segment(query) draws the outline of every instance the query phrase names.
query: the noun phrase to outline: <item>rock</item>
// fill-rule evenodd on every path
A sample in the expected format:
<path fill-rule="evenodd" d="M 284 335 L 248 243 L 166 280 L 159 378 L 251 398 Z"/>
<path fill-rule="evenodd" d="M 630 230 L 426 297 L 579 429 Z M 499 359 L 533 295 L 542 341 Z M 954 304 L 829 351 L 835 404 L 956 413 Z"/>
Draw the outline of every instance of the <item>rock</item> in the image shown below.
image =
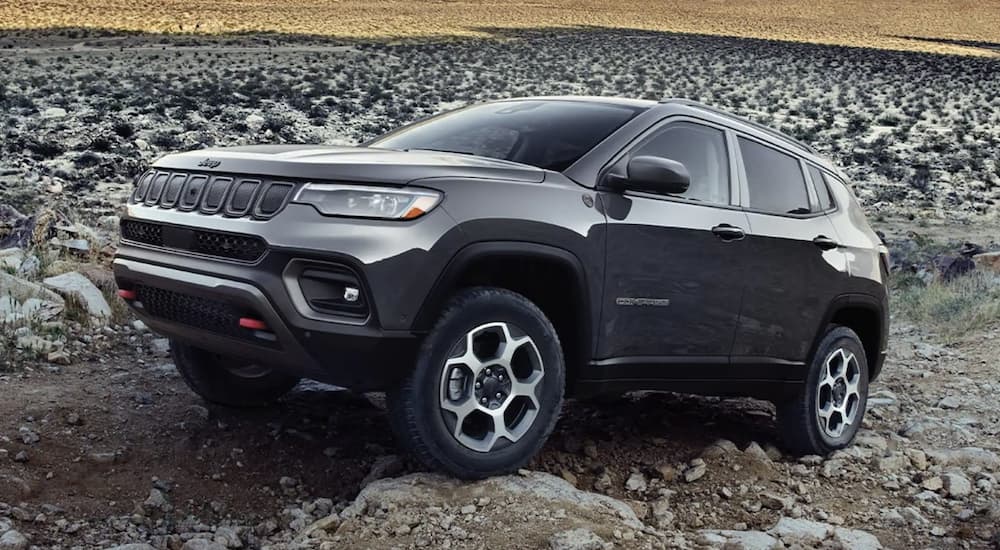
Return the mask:
<path fill-rule="evenodd" d="M 720 438 L 705 448 L 701 454 L 702 458 L 717 458 L 729 454 L 737 452 L 739 448 L 732 441 Z"/>
<path fill-rule="evenodd" d="M 972 259 L 977 269 L 989 271 L 993 273 L 1000 274 L 1000 251 L 995 252 L 989 252 L 978 254 L 973 256 Z"/>
<path fill-rule="evenodd" d="M 492 502 L 505 504 L 482 507 L 477 515 L 494 515 L 497 521 L 509 522 L 512 509 L 531 509 L 531 513 L 521 520 L 518 528 L 533 533 L 551 536 L 558 530 L 550 518 L 564 516 L 570 525 L 584 523 L 596 531 L 610 532 L 615 529 L 636 531 L 644 528 L 634 511 L 626 503 L 606 496 L 576 489 L 561 478 L 544 473 L 526 471 L 523 475 L 502 476 L 470 483 L 435 474 L 415 473 L 401 477 L 376 480 L 367 485 L 340 515 L 343 523 L 337 532 L 350 533 L 364 525 L 379 513 L 378 522 L 388 524 L 399 518 L 409 517 L 432 508 L 456 510 L 480 497 L 489 497 Z M 352 547 L 350 541 L 345 541 L 340 547 Z M 386 517 L 382 510 L 390 511 L 391 517 Z"/>
<path fill-rule="evenodd" d="M 657 528 L 664 529 L 668 528 L 673 524 L 675 517 L 674 513 L 670 510 L 670 502 L 668 497 L 662 497 L 652 502 L 650 509 L 655 524 Z"/>
<path fill-rule="evenodd" d="M 962 403 L 961 399 L 959 397 L 951 395 L 943 398 L 937 403 L 937 407 L 944 409 L 957 409 L 961 407 Z"/>
<path fill-rule="evenodd" d="M 29 456 L 27 452 L 22 450 L 15 455 L 14 460 L 15 462 L 24 463 L 29 461 Z"/>
<path fill-rule="evenodd" d="M 40 441 L 40 437 L 38 433 L 32 429 L 26 426 L 21 426 L 19 429 L 19 435 L 23 443 L 30 445 L 36 443 Z"/>
<path fill-rule="evenodd" d="M 23 303 L 32 298 L 39 299 L 46 302 L 53 302 L 61 308 L 64 304 L 63 298 L 59 295 L 51 291 L 36 283 L 19 278 L 0 270 L 0 288 L 2 288 L 4 296 L 9 296 L 19 303 Z"/>
<path fill-rule="evenodd" d="M 150 352 L 161 357 L 168 357 L 170 354 L 170 340 L 166 338 L 155 338 L 149 343 Z"/>
<path fill-rule="evenodd" d="M 840 527 L 833 528 L 833 539 L 839 543 L 842 548 L 854 550 L 878 550 L 882 548 L 880 541 L 873 535 L 865 531 Z"/>
<path fill-rule="evenodd" d="M 693 466 L 687 469 L 683 473 L 683 477 L 686 482 L 690 483 L 698 480 L 702 478 L 705 474 L 707 470 L 706 464 L 702 463 Z"/>
<path fill-rule="evenodd" d="M 8 530 L 0 536 L 0 550 L 27 550 L 29 543 L 26 537 L 16 530 Z"/>
<path fill-rule="evenodd" d="M 252 132 L 259 132 L 263 127 L 266 121 L 264 117 L 260 115 L 256 114 L 250 114 L 243 120 L 249 130 Z"/>
<path fill-rule="evenodd" d="M 993 471 L 1000 470 L 1000 458 L 995 452 L 977 447 L 964 447 L 966 448 L 931 450 L 926 452 L 927 456 L 935 463 L 945 466 L 976 466 Z"/>
<path fill-rule="evenodd" d="M 944 483 L 941 477 L 937 476 L 934 476 L 924 480 L 921 484 L 921 487 L 927 490 L 933 491 L 937 491 L 943 488 Z"/>
<path fill-rule="evenodd" d="M 98 288 L 85 277 L 77 272 L 71 272 L 44 279 L 42 284 L 65 296 L 72 297 L 80 302 L 91 316 L 98 317 L 110 317 L 111 313 L 110 307 L 104 296 Z"/>
<path fill-rule="evenodd" d="M 166 511 L 169 510 L 170 506 L 166 498 L 161 490 L 154 488 L 150 490 L 148 498 L 143 503 L 143 508 L 147 510 L 162 510 Z"/>
<path fill-rule="evenodd" d="M 61 365 L 70 365 L 72 361 L 69 354 L 63 350 L 56 350 L 49 352 L 46 356 L 46 360 L 51 363 Z"/>
<path fill-rule="evenodd" d="M 972 485 L 969 479 L 958 473 L 953 472 L 942 475 L 943 485 L 949 497 L 956 499 L 964 498 L 972 493 Z"/>
<path fill-rule="evenodd" d="M 771 463 L 771 460 L 766 451 L 756 442 L 752 442 L 742 451 L 746 457 L 758 462 L 765 463 Z"/>
<path fill-rule="evenodd" d="M 571 530 L 559 532 L 552 536 L 549 541 L 549 545 L 552 550 L 602 550 L 613 547 L 587 528 L 577 528 Z"/>
<path fill-rule="evenodd" d="M 713 530 L 703 530 L 698 532 L 705 538 L 705 543 L 711 547 L 719 547 L 734 550 L 771 550 L 782 546 L 778 539 L 766 533 L 759 531 Z"/>
<path fill-rule="evenodd" d="M 153 546 L 143 543 L 131 543 L 107 548 L 106 550 L 157 550 Z"/>
<path fill-rule="evenodd" d="M 625 489 L 629 491 L 638 492 L 644 492 L 647 488 L 647 482 L 646 477 L 641 473 L 635 472 L 630 475 L 625 484 Z"/>
<path fill-rule="evenodd" d="M 762 495 L 761 502 L 764 508 L 780 511 L 791 510 L 795 503 L 795 498 L 790 496 L 784 496 L 786 497 L 771 493 L 766 493 Z"/>
<path fill-rule="evenodd" d="M 780 539 L 787 544 L 798 543 L 807 546 L 812 543 L 825 540 L 832 533 L 832 526 L 825 524 L 809 520 L 786 517 L 782 517 L 767 533 Z"/>
<path fill-rule="evenodd" d="M 180 550 L 227 550 L 226 546 L 214 541 L 202 538 L 193 538 L 184 543 Z"/>
<path fill-rule="evenodd" d="M 372 465 L 368 473 L 360 484 L 360 488 L 364 488 L 372 482 L 384 478 L 391 477 L 400 473 L 405 466 L 401 458 L 396 455 L 386 455 L 378 457 Z"/>
<path fill-rule="evenodd" d="M 910 459 L 903 453 L 896 452 L 885 457 L 881 457 L 876 460 L 876 465 L 880 472 L 895 472 L 906 468 L 910 466 Z"/>
<path fill-rule="evenodd" d="M 66 109 L 58 107 L 49 107 L 44 110 L 40 116 L 44 119 L 55 119 L 67 117 L 67 113 Z"/>
<path fill-rule="evenodd" d="M 654 469 L 660 478 L 665 481 L 670 482 L 674 481 L 678 475 L 678 469 L 671 464 L 665 462 L 656 465 Z"/>

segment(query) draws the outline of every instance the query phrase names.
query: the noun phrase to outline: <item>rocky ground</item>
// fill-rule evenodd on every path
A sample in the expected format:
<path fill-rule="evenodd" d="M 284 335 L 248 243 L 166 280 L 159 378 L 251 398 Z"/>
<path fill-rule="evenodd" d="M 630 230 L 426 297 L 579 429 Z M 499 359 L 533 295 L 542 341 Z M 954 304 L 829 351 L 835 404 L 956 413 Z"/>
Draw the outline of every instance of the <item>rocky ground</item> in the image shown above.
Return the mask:
<path fill-rule="evenodd" d="M 996 326 L 946 346 L 932 344 L 920 329 L 897 322 L 889 361 L 873 392 L 865 426 L 854 446 L 827 458 L 782 455 L 770 404 L 744 399 L 725 400 L 664 394 L 637 394 L 569 404 L 549 444 L 523 475 L 466 485 L 427 474 L 394 448 L 379 395 L 361 396 L 314 384 L 303 384 L 276 407 L 245 411 L 206 405 L 187 390 L 165 352 L 165 342 L 137 325 L 114 325 L 67 343 L 75 361 L 67 366 L 32 360 L 0 378 L 0 532 L 9 528 L 37 548 L 104 548 L 138 541 L 159 548 L 539 548 L 642 548 L 691 547 L 771 548 L 776 544 L 855 548 L 887 547 L 996 548 L 1000 543 L 1000 411 L 996 406 Z M 0 542 L 3 550 L 27 548 L 8 533 Z"/>
<path fill-rule="evenodd" d="M 106 267 L 115 245 L 118 207 L 130 188 L 130 177 L 158 155 L 171 150 L 260 142 L 352 142 L 445 107 L 487 97 L 550 93 L 696 97 L 799 133 L 846 166 L 877 227 L 888 233 L 899 273 L 930 281 L 955 261 L 954 249 L 967 239 L 996 250 L 997 142 L 1000 137 L 996 61 L 644 33 L 533 34 L 504 41 L 456 41 L 434 44 L 337 45 L 313 39 L 287 43 L 247 38 L 224 42 L 141 37 L 62 43 L 46 38 L 7 40 L 0 100 L 4 114 L 0 181 L 0 550 L 35 548 L 276 548 L 870 548 L 875 547 L 1000 548 L 1000 416 L 996 354 L 1000 325 L 988 319 L 959 336 L 895 317 L 889 361 L 873 392 L 864 429 L 853 447 L 826 458 L 783 456 L 769 403 L 649 393 L 570 403 L 545 451 L 521 474 L 467 485 L 428 474 L 395 449 L 385 418 L 383 396 L 354 394 L 304 383 L 274 408 L 245 411 L 206 405 L 187 390 L 167 355 L 167 342 L 127 316 Z"/>

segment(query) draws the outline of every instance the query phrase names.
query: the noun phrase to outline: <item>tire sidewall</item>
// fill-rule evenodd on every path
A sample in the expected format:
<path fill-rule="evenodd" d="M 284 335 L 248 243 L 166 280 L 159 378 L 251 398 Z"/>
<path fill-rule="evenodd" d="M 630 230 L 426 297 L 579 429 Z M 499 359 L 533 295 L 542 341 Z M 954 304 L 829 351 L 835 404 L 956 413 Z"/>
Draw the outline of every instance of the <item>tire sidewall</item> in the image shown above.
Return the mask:
<path fill-rule="evenodd" d="M 460 469 L 486 473 L 507 469 L 507 465 L 526 462 L 540 450 L 557 420 L 563 397 L 564 369 L 561 347 L 553 327 L 540 311 L 524 297 L 508 292 L 496 292 L 478 296 L 438 324 L 425 342 L 416 366 L 414 385 L 419 395 L 424 396 L 417 404 L 417 414 L 423 421 L 418 423 L 420 436 L 428 447 L 434 448 L 434 455 L 450 469 Z M 458 341 L 475 327 L 492 322 L 505 322 L 515 326 L 533 339 L 541 358 L 544 374 L 538 394 L 539 411 L 530 428 L 519 440 L 500 449 L 484 453 L 469 449 L 456 440 L 446 423 L 440 406 L 441 378 L 449 353 Z"/>
<path fill-rule="evenodd" d="M 844 448 L 852 441 L 859 430 L 867 407 L 869 380 L 868 363 L 864 349 L 858 337 L 851 329 L 844 327 L 835 327 L 828 332 L 821 342 L 812 361 L 806 383 L 805 399 L 810 416 L 809 420 L 816 439 L 827 452 Z M 818 409 L 817 397 L 819 390 L 818 386 L 827 358 L 838 348 L 846 349 L 855 355 L 860 369 L 858 414 L 856 420 L 838 437 L 832 438 L 820 427 L 817 415 Z"/>

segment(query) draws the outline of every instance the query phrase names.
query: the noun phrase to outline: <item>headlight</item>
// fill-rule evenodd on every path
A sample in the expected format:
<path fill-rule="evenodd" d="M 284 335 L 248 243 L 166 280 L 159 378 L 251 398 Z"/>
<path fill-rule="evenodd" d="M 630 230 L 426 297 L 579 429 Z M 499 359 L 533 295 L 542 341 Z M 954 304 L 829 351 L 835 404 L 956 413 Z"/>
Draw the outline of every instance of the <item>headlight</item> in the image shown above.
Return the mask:
<path fill-rule="evenodd" d="M 441 193 L 425 189 L 403 188 L 398 189 L 331 184 L 318 184 L 310 183 L 303 186 L 292 202 L 309 204 L 325 215 L 390 219 L 414 219 L 428 212 L 441 202 Z"/>

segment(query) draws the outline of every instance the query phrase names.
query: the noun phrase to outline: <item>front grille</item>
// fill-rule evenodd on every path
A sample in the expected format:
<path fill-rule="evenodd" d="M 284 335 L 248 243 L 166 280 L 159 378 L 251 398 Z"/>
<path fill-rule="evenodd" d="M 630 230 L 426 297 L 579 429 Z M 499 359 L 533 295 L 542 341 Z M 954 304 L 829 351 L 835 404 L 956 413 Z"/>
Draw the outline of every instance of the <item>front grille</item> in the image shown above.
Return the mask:
<path fill-rule="evenodd" d="M 167 225 L 134 220 L 122 220 L 121 225 L 121 235 L 123 240 L 132 242 L 190 252 L 215 257 L 247 262 L 254 262 L 261 258 L 267 249 L 267 243 L 260 237 Z"/>
<path fill-rule="evenodd" d="M 239 326 L 240 313 L 227 303 L 204 298 L 191 296 L 172 291 L 145 285 L 138 285 L 133 289 L 136 293 L 136 300 L 149 315 L 166 320 L 225 335 L 240 338 L 253 339 L 252 332 Z"/>
<path fill-rule="evenodd" d="M 138 178 L 130 203 L 184 211 L 195 211 L 209 215 L 222 215 L 228 217 L 250 217 L 254 219 L 267 219 L 279 213 L 287 203 L 296 187 L 293 183 L 266 178 L 248 177 L 231 174 L 206 174 L 172 170 L 150 169 Z"/>

